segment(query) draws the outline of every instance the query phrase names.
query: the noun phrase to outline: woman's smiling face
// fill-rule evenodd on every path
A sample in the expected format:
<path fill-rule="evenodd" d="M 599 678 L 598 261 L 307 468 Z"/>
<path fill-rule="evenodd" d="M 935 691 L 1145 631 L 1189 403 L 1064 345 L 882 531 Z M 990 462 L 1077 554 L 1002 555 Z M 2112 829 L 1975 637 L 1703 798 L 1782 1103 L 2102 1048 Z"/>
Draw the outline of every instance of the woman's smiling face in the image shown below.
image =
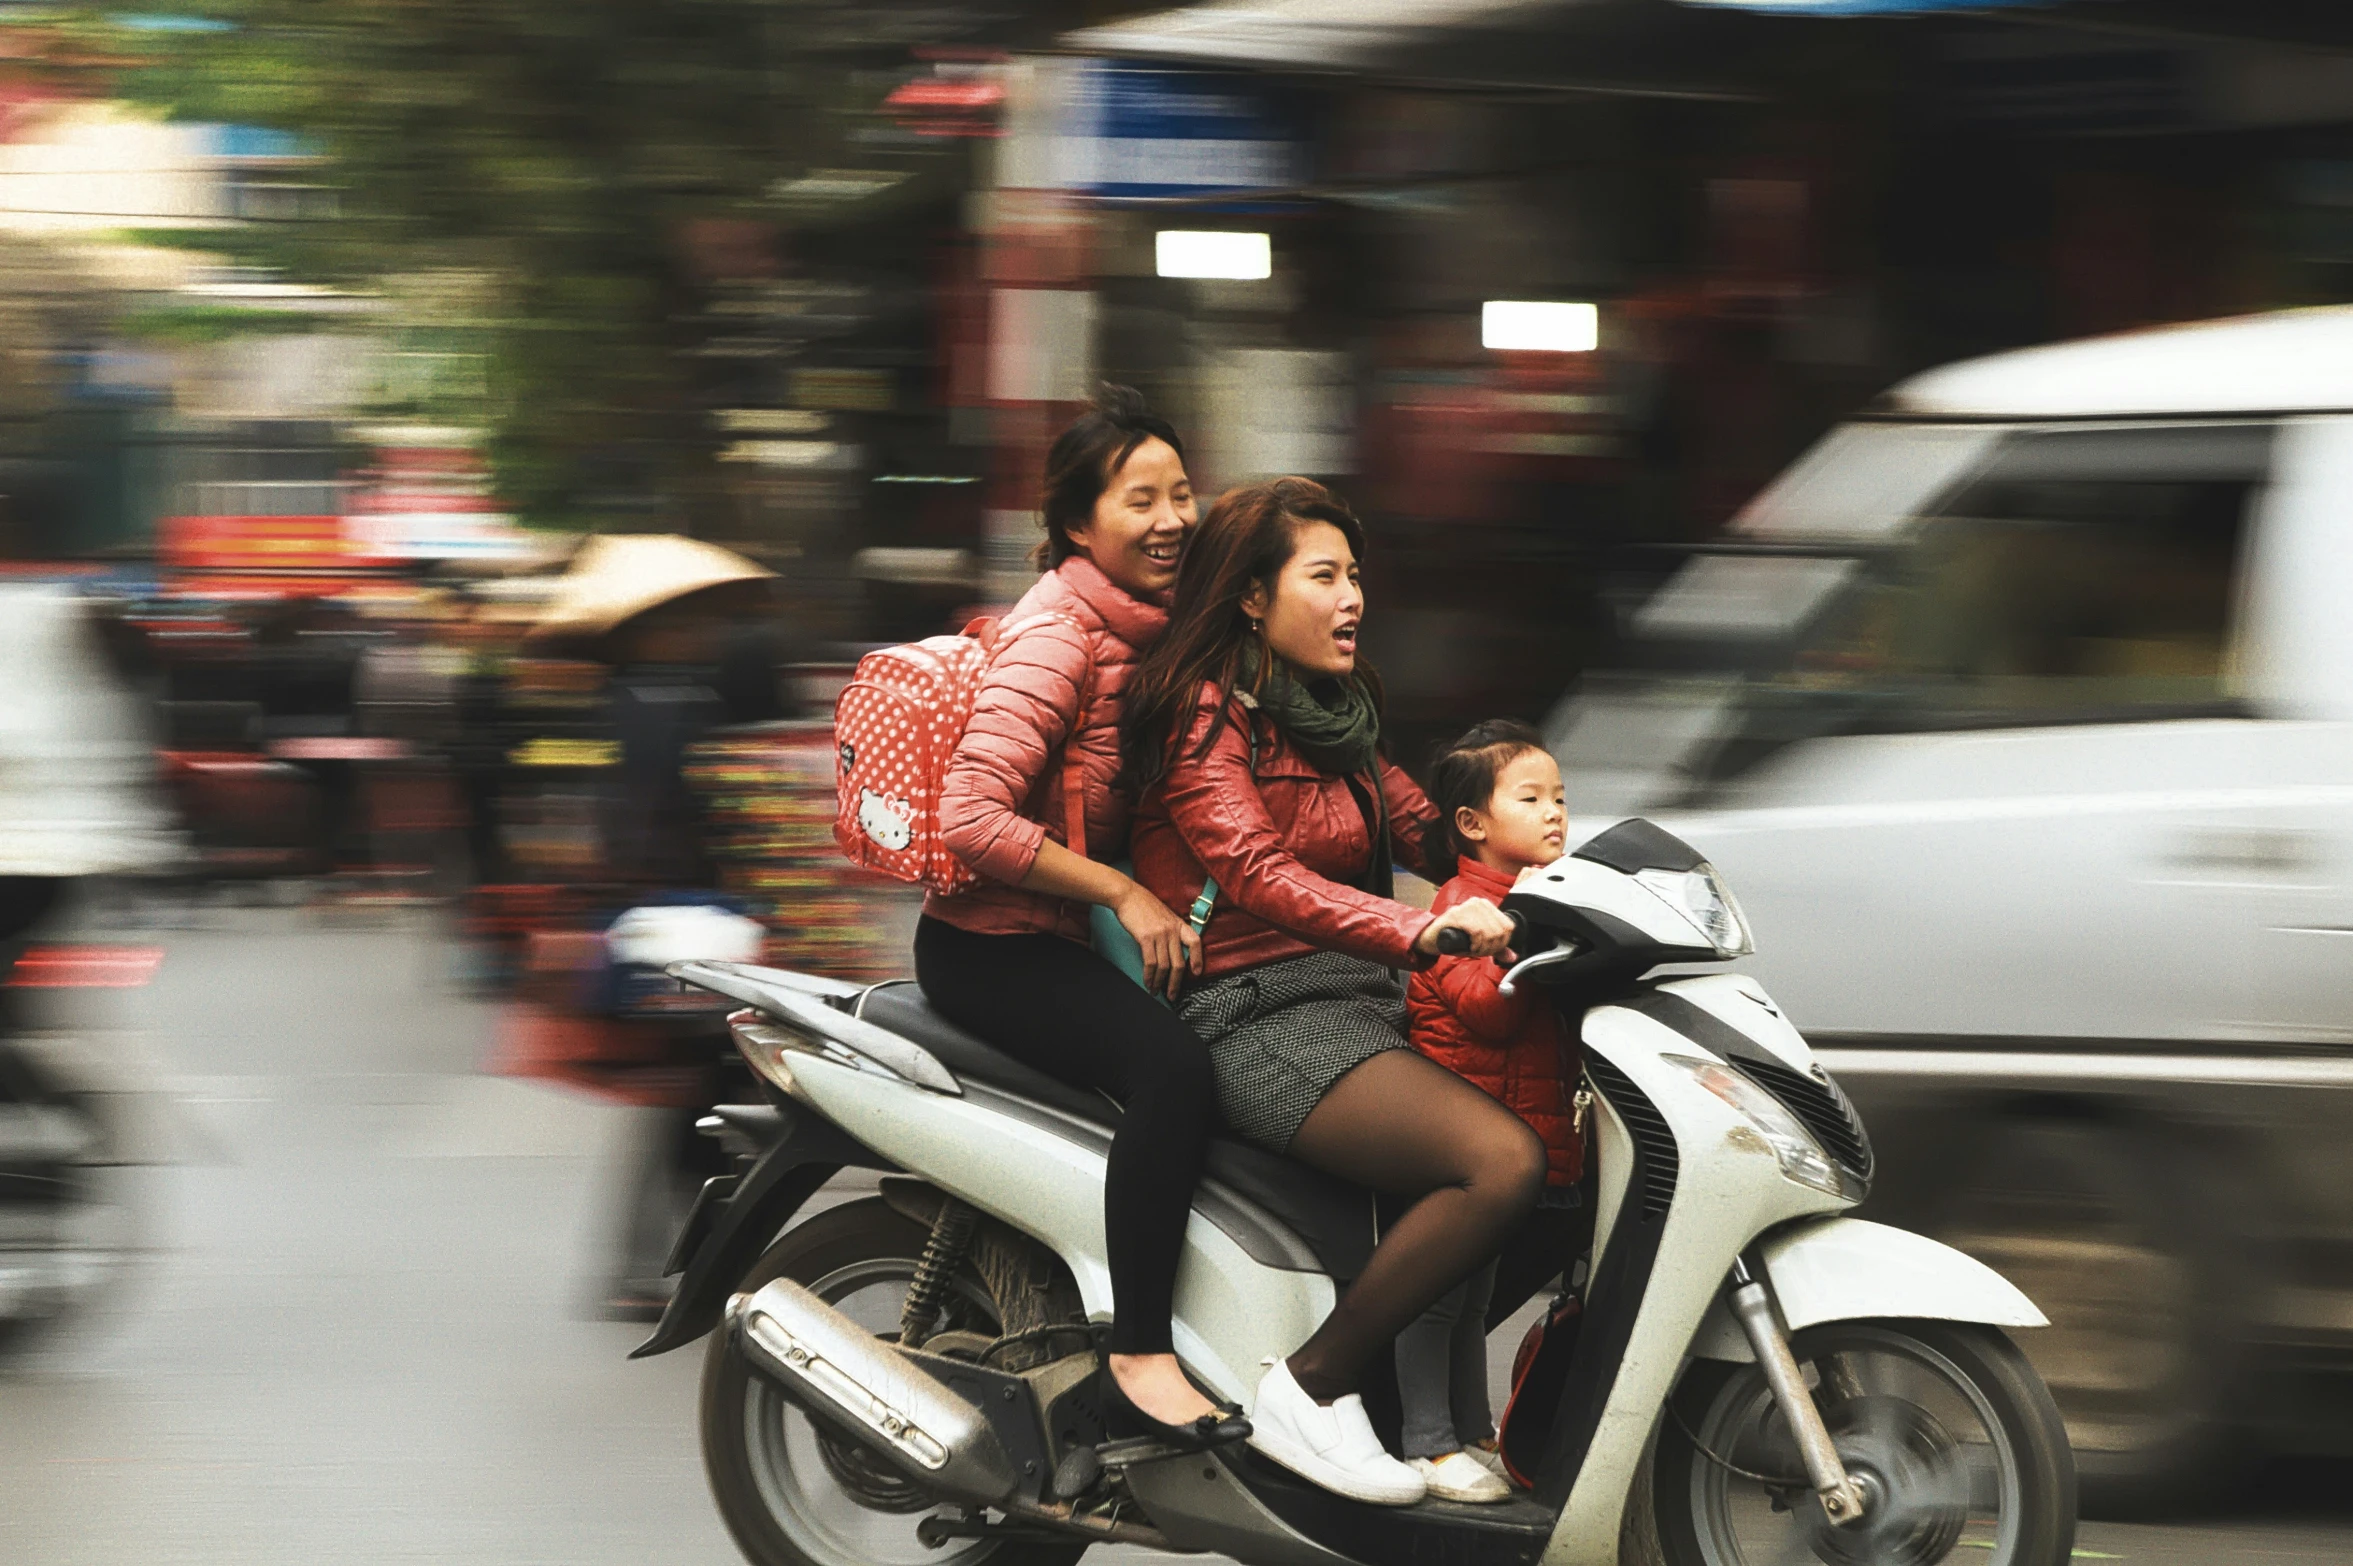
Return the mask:
<path fill-rule="evenodd" d="M 1193 492 L 1181 458 L 1165 441 L 1148 436 L 1112 474 L 1085 523 L 1067 529 L 1071 542 L 1116 584 L 1136 597 L 1152 597 L 1174 587 L 1184 541 L 1196 523 L 1197 513 Z"/>
<path fill-rule="evenodd" d="M 1242 612 L 1263 623 L 1267 646 L 1305 675 L 1344 676 L 1354 671 L 1364 601 L 1355 553 L 1342 529 L 1328 522 L 1312 521 L 1294 525 L 1293 550 L 1271 586 L 1256 583 L 1242 601 Z"/>

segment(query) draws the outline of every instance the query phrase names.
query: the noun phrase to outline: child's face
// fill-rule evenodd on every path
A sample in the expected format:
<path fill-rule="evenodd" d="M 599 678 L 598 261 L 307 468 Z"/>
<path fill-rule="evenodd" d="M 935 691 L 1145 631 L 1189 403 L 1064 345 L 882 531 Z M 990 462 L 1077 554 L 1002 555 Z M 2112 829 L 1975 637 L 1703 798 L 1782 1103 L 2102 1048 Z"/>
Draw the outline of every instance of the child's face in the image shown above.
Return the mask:
<path fill-rule="evenodd" d="M 1557 764 L 1550 755 L 1537 749 L 1517 753 L 1499 769 L 1494 791 L 1484 810 L 1465 808 L 1458 812 L 1457 825 L 1461 836 L 1473 845 L 1479 859 L 1491 868 L 1514 873 L 1558 860 L 1565 848 L 1565 792 Z"/>

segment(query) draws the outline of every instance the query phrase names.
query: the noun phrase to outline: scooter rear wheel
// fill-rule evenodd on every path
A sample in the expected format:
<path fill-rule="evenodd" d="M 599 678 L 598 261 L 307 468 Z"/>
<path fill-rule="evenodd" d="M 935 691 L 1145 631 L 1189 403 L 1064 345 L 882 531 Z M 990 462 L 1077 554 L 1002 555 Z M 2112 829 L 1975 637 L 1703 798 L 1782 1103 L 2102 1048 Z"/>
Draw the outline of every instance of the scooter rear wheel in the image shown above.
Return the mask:
<path fill-rule="evenodd" d="M 917 1524 L 940 1507 L 879 1459 L 821 1429 L 745 1365 L 722 1331 L 709 1340 L 702 1385 L 701 1428 L 705 1467 L 722 1517 L 746 1559 L 756 1566 L 1074 1566 L 1088 1542 L 976 1541 L 954 1548 L 932 1548 L 917 1539 Z M 881 1335 L 895 1335 L 905 1291 L 924 1249 L 928 1232 L 877 1197 L 833 1208 L 791 1228 L 769 1248 L 737 1287 L 749 1291 L 777 1278 L 790 1278 Z M 944 1327 L 961 1327 L 995 1336 L 999 1325 L 985 1284 L 968 1268 L 954 1279 Z"/>
<path fill-rule="evenodd" d="M 1830 1323 L 1795 1335 L 1791 1345 L 1850 1473 L 1864 1489 L 1868 1508 L 1861 1522 L 1837 1527 L 1825 1517 L 1765 1382 L 1754 1366 L 1699 1362 L 1685 1375 L 1660 1425 L 1653 1489 L 1659 1543 L 1668 1566 L 1751 1566 L 1812 1558 L 1836 1566 L 1932 1566 L 1948 1560 L 1978 1566 L 2068 1566 L 2076 1527 L 2076 1478 L 2063 1424 L 2047 1390 L 2019 1350 L 1994 1328 L 1909 1320 Z"/>

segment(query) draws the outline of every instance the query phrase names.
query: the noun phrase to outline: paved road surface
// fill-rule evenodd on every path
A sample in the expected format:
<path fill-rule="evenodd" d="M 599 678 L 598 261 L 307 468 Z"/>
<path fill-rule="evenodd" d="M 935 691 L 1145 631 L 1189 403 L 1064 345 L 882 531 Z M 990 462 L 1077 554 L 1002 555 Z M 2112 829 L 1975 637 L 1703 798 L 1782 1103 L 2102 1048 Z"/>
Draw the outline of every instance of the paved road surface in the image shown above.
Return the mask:
<path fill-rule="evenodd" d="M 163 1089 L 154 1123 L 174 1162 L 143 1175 L 144 1210 L 155 1246 L 110 1309 L 43 1358 L 0 1379 L 0 1562 L 21 1566 L 315 1566 L 322 1562 L 501 1566 L 735 1562 L 703 1487 L 692 1431 L 696 1354 L 633 1365 L 622 1357 L 641 1329 L 586 1319 L 638 1116 L 547 1088 L 477 1075 L 491 1015 L 449 985 L 444 953 L 423 925 L 341 926 L 275 909 L 205 915 L 199 928 L 157 933 L 169 954 L 154 986 L 79 1008 L 109 1062 Z M 2161 1566 L 2227 1561 L 2244 1566 L 2353 1559 L 2353 1469 L 2323 1466 L 2276 1475 L 2256 1516 L 2192 1528 L 2085 1527 L 2085 1554 Z M 1115 1551 L 1105 1566 L 1144 1566 L 1144 1552 Z"/>

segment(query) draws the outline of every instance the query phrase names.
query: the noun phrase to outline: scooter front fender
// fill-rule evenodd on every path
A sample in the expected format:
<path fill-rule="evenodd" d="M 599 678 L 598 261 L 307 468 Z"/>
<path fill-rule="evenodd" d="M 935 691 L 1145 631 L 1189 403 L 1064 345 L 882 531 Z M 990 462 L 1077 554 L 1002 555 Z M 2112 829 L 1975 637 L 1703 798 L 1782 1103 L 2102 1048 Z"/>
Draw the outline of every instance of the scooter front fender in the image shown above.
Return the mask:
<path fill-rule="evenodd" d="M 708 1186 L 680 1241 L 694 1246 L 675 1293 L 653 1334 L 629 1354 L 632 1359 L 662 1354 L 704 1336 L 719 1324 L 726 1302 L 751 1267 L 819 1188 L 844 1166 L 893 1167 L 834 1126 L 799 1105 L 779 1106 L 772 1129 L 761 1133 L 767 1145 L 749 1170 L 740 1176 L 724 1177 L 726 1195 L 715 1202 Z"/>
<path fill-rule="evenodd" d="M 2045 1327 L 2047 1319 L 2026 1295 L 1990 1267 L 1943 1243 L 1910 1232 L 1843 1215 L 1795 1221 L 1764 1235 L 1755 1245 L 1784 1319 L 1792 1332 L 1829 1321 L 1880 1318 L 1936 1319 L 2017 1328 Z M 1691 1347 L 1694 1356 L 1743 1363 L 1754 1358 L 1742 1330 L 1720 1295 L 1703 1321 Z"/>

